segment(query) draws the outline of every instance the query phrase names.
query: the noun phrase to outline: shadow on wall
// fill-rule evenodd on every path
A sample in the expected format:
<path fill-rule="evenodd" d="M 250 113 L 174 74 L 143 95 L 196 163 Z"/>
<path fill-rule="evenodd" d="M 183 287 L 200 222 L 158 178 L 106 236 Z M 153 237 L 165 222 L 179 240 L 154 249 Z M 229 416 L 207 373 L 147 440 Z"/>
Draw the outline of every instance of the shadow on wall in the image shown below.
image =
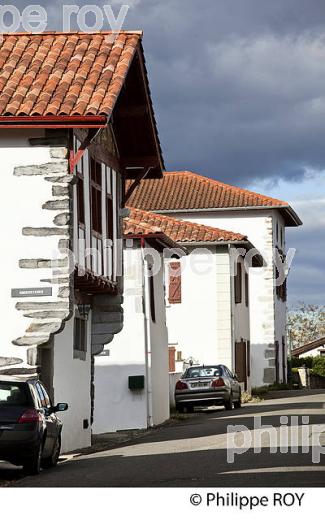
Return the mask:
<path fill-rule="evenodd" d="M 278 375 L 281 381 L 283 380 L 283 370 L 281 353 L 277 353 L 275 344 L 256 344 L 252 343 L 250 347 L 250 356 L 251 360 L 250 367 L 251 387 L 257 387 L 262 386 L 276 382 L 277 377 L 276 364 L 278 358 L 279 373 Z"/>

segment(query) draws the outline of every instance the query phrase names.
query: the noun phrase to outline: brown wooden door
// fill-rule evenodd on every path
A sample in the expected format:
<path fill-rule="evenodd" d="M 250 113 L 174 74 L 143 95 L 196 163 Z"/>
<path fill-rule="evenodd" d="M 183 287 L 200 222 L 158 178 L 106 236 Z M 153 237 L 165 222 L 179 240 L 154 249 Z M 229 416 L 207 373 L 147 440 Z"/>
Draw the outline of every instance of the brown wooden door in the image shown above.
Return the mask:
<path fill-rule="evenodd" d="M 235 345 L 235 371 L 239 382 L 243 382 L 245 386 L 245 391 L 247 388 L 247 348 L 245 342 L 236 342 Z"/>

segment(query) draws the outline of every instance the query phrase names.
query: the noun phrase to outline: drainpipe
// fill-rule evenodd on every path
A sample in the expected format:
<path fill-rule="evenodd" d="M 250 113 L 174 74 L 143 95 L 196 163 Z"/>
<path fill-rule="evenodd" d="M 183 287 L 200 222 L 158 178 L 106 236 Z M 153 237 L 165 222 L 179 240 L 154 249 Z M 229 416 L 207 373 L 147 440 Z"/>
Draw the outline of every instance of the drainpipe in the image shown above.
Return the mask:
<path fill-rule="evenodd" d="M 232 257 L 231 252 L 231 246 L 232 245 L 228 244 L 228 252 L 230 271 L 230 293 L 231 303 L 230 307 L 231 311 L 231 342 L 232 364 L 232 372 L 235 372 L 235 346 L 234 341 L 235 341 L 234 318 L 234 310 L 235 306 L 234 299 L 234 291 L 233 276 L 234 272 L 233 269 L 233 265 L 231 261 Z"/>
<path fill-rule="evenodd" d="M 150 301 L 150 296 L 148 280 L 148 265 L 144 255 L 145 239 L 141 236 L 141 252 L 143 269 L 142 274 L 142 281 L 143 293 L 142 297 L 143 301 L 144 325 L 145 348 L 146 386 L 147 423 L 147 427 L 153 427 L 152 395 L 152 391 L 151 354 L 151 350 L 150 317 L 150 306 L 146 303 Z"/>

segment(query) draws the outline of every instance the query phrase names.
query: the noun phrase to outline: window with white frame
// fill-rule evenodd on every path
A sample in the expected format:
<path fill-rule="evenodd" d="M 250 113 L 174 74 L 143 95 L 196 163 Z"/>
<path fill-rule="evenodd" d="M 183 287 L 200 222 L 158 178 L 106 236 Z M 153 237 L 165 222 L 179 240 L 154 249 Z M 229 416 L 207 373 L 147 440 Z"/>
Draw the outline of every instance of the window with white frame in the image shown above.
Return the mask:
<path fill-rule="evenodd" d="M 86 149 L 76 168 L 77 183 L 74 188 L 76 211 L 77 215 L 74 217 L 75 235 L 78 239 L 78 245 L 75 241 L 75 249 L 77 253 L 77 263 L 80 267 L 89 269 L 98 276 L 103 276 L 115 280 L 116 276 L 117 250 L 116 246 L 117 232 L 117 192 L 116 188 L 117 176 L 116 172 L 111 168 L 90 155 Z M 76 153 L 80 144 L 76 138 L 74 145 Z"/>

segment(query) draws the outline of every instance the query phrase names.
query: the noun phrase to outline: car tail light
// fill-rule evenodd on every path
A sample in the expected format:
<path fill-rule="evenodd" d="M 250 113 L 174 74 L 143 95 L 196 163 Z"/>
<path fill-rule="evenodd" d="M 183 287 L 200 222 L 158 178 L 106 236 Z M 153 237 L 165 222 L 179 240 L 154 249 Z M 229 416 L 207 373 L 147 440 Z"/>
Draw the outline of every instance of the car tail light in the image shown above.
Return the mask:
<path fill-rule="evenodd" d="M 176 384 L 176 390 L 183 390 L 188 389 L 188 384 L 183 381 L 179 380 Z"/>
<path fill-rule="evenodd" d="M 225 386 L 225 382 L 224 381 L 221 377 L 212 381 L 212 387 L 218 387 Z"/>
<path fill-rule="evenodd" d="M 25 411 L 18 420 L 19 425 L 20 424 L 31 423 L 37 423 L 42 421 L 41 416 L 35 409 L 29 409 Z"/>

